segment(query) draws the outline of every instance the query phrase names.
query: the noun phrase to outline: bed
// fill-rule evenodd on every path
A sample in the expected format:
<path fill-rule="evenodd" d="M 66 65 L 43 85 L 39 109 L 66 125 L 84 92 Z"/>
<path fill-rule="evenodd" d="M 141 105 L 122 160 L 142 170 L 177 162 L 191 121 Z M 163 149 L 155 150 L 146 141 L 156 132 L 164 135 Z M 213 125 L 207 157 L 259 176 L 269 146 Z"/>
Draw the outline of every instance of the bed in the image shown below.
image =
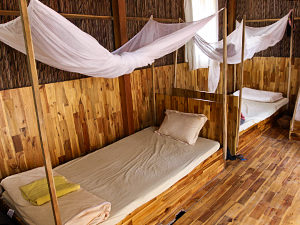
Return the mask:
<path fill-rule="evenodd" d="M 95 152 L 62 165 L 54 169 L 54 171 L 64 176 L 71 181 L 80 184 L 82 188 L 112 203 L 111 215 L 108 220 L 101 224 L 106 225 L 119 223 L 130 213 L 164 192 L 181 179 L 190 173 L 200 164 L 216 153 L 220 148 L 220 144 L 216 141 L 211 140 L 199 137 L 195 145 L 193 146 L 181 143 L 168 137 L 157 135 L 154 131 L 155 127 L 149 127 L 106 147 Z M 26 202 L 19 205 L 20 196 L 12 196 L 13 189 L 18 189 L 18 186 L 11 186 L 9 190 L 5 190 L 2 196 L 9 204 L 12 208 L 16 210 L 28 224 L 33 224 L 52 225 L 54 222 L 50 210 L 50 203 L 46 203 L 45 207 L 33 206 Z M 11 176 L 3 180 L 1 184 L 7 182 L 11 179 L 18 179 L 25 176 L 30 176 L 31 171 L 21 173 Z M 64 197 L 58 199 L 60 203 Z M 65 210 L 61 207 L 61 214 Z"/>
<path fill-rule="evenodd" d="M 260 102 L 244 99 L 242 101 L 242 113 L 245 117 L 245 121 L 244 123 L 240 125 L 239 132 L 245 131 L 253 126 L 270 117 L 273 115 L 284 106 L 288 104 L 288 99 L 286 98 L 282 98 L 282 99 L 275 102 L 270 103 L 264 102 Z"/>
<path fill-rule="evenodd" d="M 272 120 L 273 117 L 277 115 L 280 111 L 284 109 L 284 106 L 288 104 L 288 98 L 284 98 L 282 93 L 278 92 L 273 92 L 269 91 L 259 90 L 243 87 L 241 112 L 245 119 L 240 125 L 238 130 L 239 130 L 240 135 L 253 128 L 259 125 L 264 125 Z M 232 94 L 235 96 L 239 96 L 239 90 Z"/>

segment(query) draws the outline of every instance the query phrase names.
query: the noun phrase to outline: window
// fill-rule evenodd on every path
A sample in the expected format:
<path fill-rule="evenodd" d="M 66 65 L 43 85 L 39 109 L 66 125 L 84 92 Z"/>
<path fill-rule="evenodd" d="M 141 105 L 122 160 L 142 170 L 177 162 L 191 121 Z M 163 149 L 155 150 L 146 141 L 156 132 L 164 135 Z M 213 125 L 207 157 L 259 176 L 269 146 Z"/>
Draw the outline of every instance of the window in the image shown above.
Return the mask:
<path fill-rule="evenodd" d="M 186 22 L 196 21 L 211 15 L 218 11 L 218 0 L 185 0 L 184 2 L 185 14 Z M 186 59 L 189 63 L 189 69 L 194 70 L 200 68 L 207 68 L 212 62 L 206 55 L 201 52 L 197 46 L 193 43 L 193 39 L 186 45 Z M 217 16 L 209 22 L 205 27 L 198 32 L 199 35 L 209 43 L 218 42 L 218 16 Z"/>

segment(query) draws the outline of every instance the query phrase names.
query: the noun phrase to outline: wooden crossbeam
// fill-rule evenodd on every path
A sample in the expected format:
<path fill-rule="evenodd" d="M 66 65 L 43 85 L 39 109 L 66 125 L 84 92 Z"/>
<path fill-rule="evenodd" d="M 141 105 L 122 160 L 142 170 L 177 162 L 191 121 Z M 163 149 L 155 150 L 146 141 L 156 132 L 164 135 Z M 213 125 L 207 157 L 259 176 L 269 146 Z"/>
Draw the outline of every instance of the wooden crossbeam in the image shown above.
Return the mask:
<path fill-rule="evenodd" d="M 56 193 L 53 176 L 50 154 L 47 141 L 47 136 L 43 116 L 42 106 L 40 94 L 39 90 L 38 77 L 36 66 L 35 56 L 34 51 L 28 15 L 27 6 L 27 0 L 19 0 L 19 5 L 21 14 L 23 29 L 24 38 L 26 47 L 28 66 L 28 71 L 29 71 L 32 88 L 33 95 L 34 99 L 35 110 L 39 135 L 40 142 L 43 155 L 46 176 L 50 193 L 51 201 L 55 223 L 57 225 L 62 225 L 61 220 Z"/>
<path fill-rule="evenodd" d="M 282 18 L 272 18 L 274 19 L 271 18 L 269 19 L 256 19 L 246 20 L 247 23 L 254 22 L 275 22 L 280 20 Z M 295 17 L 294 20 L 300 20 L 300 17 Z"/>
<path fill-rule="evenodd" d="M 77 14 L 59 13 L 61 15 L 65 17 L 65 18 L 72 19 L 100 19 L 109 20 L 113 20 L 113 17 L 111 16 L 103 16 L 93 15 Z M 4 10 L 0 10 L 0 16 L 18 16 L 20 15 L 20 11 Z"/>

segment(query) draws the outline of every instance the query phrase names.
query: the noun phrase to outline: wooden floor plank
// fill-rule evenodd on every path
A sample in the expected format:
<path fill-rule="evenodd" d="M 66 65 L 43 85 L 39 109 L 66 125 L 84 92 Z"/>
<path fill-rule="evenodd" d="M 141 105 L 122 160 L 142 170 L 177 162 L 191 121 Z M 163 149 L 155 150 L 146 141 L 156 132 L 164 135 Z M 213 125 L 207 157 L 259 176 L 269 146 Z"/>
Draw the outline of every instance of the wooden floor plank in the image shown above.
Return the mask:
<path fill-rule="evenodd" d="M 300 224 L 300 142 L 292 141 L 288 141 L 288 131 L 277 127 L 273 127 L 263 132 L 259 132 L 253 131 L 247 135 L 243 135 L 240 141 L 240 148 L 239 153 L 243 154 L 247 159 L 247 161 L 235 161 L 229 162 L 227 168 L 213 181 L 205 188 L 198 191 L 191 200 L 182 207 L 187 211 L 175 224 L 249 224 L 253 225 L 258 224 Z"/>

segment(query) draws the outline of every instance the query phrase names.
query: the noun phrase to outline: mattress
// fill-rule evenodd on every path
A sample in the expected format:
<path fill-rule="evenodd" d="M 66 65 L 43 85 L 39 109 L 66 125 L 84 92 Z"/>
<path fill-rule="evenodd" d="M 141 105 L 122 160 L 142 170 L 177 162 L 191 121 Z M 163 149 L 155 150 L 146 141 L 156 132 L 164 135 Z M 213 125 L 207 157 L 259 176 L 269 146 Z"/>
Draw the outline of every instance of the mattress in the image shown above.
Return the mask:
<path fill-rule="evenodd" d="M 244 124 L 240 125 L 240 127 L 239 131 L 242 131 L 262 121 L 271 116 L 276 112 L 282 107 L 287 104 L 288 104 L 288 98 L 284 98 L 282 99 L 272 103 L 260 102 L 244 99 L 242 101 L 242 110 L 241 108 L 242 113 L 245 117 L 245 121 Z"/>
<path fill-rule="evenodd" d="M 111 202 L 112 206 L 111 215 L 108 220 L 101 224 L 105 225 L 116 224 L 137 208 L 163 192 L 189 173 L 198 165 L 218 150 L 220 146 L 218 142 L 202 138 L 199 138 L 194 146 L 188 145 L 177 141 L 165 136 L 161 136 L 153 132 L 156 128 L 150 127 L 134 134 L 88 155 L 69 162 L 54 169 L 54 171 L 64 176 L 72 182 L 79 183 L 81 187 L 101 198 Z M 10 190 L 6 190 L 3 196 L 25 219 L 32 213 L 28 207 L 19 206 L 14 204 L 14 196 L 10 196 Z M 42 218 L 38 224 L 45 225 L 50 225 L 53 221 L 53 217 L 48 218 Z M 26 176 L 27 172 L 15 175 Z M 29 218 L 25 221 L 32 225 Z M 36 213 L 38 213 L 39 208 L 36 208 Z M 11 187 L 17 189 L 19 187 Z"/>

